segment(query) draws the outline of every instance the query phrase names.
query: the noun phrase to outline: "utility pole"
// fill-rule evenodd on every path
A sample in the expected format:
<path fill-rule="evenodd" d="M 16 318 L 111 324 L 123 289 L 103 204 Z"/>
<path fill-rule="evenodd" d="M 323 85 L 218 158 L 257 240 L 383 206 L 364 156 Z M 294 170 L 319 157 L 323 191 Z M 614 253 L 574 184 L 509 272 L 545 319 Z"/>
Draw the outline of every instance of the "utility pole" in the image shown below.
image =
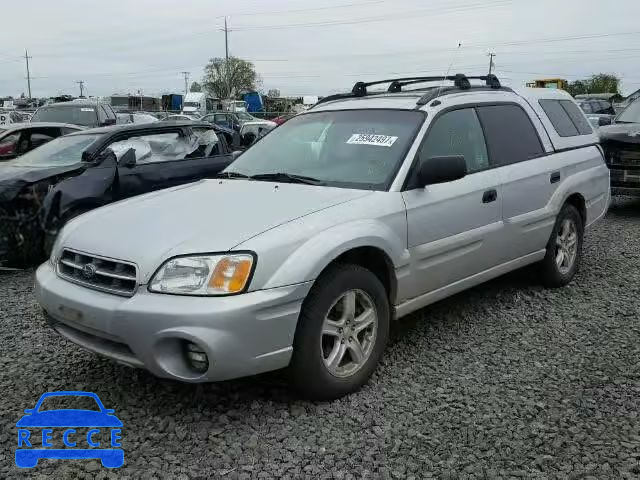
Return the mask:
<path fill-rule="evenodd" d="M 227 18 L 225 15 L 225 26 L 223 30 L 225 33 L 225 74 L 228 91 L 228 97 L 231 98 L 231 89 L 229 69 L 229 54 L 228 35 L 230 31 L 227 24 Z"/>
<path fill-rule="evenodd" d="M 489 75 L 491 75 L 494 67 L 494 62 L 493 60 L 496 55 L 495 53 L 491 52 L 487 54 L 488 55 L 490 59 L 489 66 Z"/>
<path fill-rule="evenodd" d="M 27 71 L 28 92 L 28 98 L 31 99 L 32 95 L 31 91 L 30 78 L 29 59 L 33 58 L 29 56 L 28 57 L 28 52 L 29 51 L 25 50 L 26 71 Z"/>
<path fill-rule="evenodd" d="M 81 80 L 74 82 L 77 83 L 79 85 L 80 91 L 80 98 L 83 98 L 84 87 L 84 83 L 86 83 L 82 80 Z"/>
<path fill-rule="evenodd" d="M 185 85 L 185 96 L 187 95 L 188 91 L 188 84 L 190 72 L 184 71 L 180 73 L 183 75 L 184 75 Z"/>

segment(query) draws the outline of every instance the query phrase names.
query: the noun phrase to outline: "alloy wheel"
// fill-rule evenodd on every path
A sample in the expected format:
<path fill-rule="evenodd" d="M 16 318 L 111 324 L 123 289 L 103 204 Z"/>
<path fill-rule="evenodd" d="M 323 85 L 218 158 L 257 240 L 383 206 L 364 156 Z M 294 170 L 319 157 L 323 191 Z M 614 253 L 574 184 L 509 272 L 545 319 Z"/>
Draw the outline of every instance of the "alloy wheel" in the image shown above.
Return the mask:
<path fill-rule="evenodd" d="M 577 227 L 574 221 L 570 219 L 564 219 L 561 224 L 556 239 L 556 248 L 555 259 L 557 268 L 562 275 L 565 275 L 570 272 L 573 267 L 576 260 L 578 249 L 578 232 Z"/>
<path fill-rule="evenodd" d="M 368 294 L 361 290 L 349 290 L 341 295 L 333 304 L 324 319 L 320 343 L 321 353 L 325 367 L 333 375 L 337 377 L 348 377 L 360 370 L 370 357 L 375 345 L 378 326 L 378 315 L 373 301 Z"/>

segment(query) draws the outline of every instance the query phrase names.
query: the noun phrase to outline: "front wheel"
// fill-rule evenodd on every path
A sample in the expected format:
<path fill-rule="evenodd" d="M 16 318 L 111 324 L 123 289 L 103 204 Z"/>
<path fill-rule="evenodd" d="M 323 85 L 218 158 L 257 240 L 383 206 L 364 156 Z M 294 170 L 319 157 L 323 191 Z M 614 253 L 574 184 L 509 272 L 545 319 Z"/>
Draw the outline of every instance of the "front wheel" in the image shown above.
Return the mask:
<path fill-rule="evenodd" d="M 319 277 L 303 305 L 294 342 L 294 350 L 289 370 L 293 385 L 306 397 L 318 400 L 328 400 L 338 398 L 357 390 L 366 383 L 378 364 L 387 341 L 389 332 L 390 309 L 387 293 L 381 282 L 371 271 L 355 265 L 338 265 L 329 269 Z"/>
<path fill-rule="evenodd" d="M 545 257 L 541 263 L 541 277 L 544 285 L 553 288 L 565 286 L 573 279 L 581 261 L 584 229 L 583 222 L 580 214 L 573 205 L 565 204 L 558 215 L 553 231 L 547 245 Z"/>

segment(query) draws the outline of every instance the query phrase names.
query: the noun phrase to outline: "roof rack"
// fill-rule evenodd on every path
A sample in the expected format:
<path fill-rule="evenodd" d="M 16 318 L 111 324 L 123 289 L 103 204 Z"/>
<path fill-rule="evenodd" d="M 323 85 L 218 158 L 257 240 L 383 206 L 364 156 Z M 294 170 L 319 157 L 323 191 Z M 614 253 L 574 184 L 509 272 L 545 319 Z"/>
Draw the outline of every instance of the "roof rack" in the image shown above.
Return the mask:
<path fill-rule="evenodd" d="M 454 85 L 453 87 L 449 86 L 438 88 L 434 95 L 435 86 L 429 87 L 431 91 L 424 96 L 418 101 L 418 105 L 426 104 L 428 100 L 423 102 L 423 99 L 428 95 L 429 99 L 437 97 L 441 91 L 462 90 L 467 90 L 472 88 L 470 80 L 480 80 L 485 82 L 486 87 L 493 89 L 498 89 L 502 88 L 499 80 L 495 75 L 491 74 L 483 76 L 467 76 L 463 74 L 457 74 L 452 76 L 411 77 L 388 79 L 369 82 L 356 82 L 352 89 L 351 93 L 337 94 L 325 97 L 317 102 L 316 105 L 335 100 L 347 98 L 362 97 L 370 95 L 378 95 L 386 93 L 398 93 L 403 91 L 403 87 L 420 83 L 452 81 Z M 368 92 L 368 87 L 388 83 L 389 85 L 386 91 L 380 91 Z"/>

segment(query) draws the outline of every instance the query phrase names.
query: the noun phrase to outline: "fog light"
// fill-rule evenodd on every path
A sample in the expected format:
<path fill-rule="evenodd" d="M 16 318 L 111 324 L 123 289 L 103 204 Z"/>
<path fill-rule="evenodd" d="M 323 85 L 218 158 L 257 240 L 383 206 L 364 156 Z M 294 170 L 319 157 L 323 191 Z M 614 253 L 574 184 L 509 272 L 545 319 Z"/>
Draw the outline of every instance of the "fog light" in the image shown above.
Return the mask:
<path fill-rule="evenodd" d="M 209 367 L 209 362 L 207 354 L 197 345 L 191 342 L 187 342 L 185 351 L 188 364 L 194 370 L 200 373 L 203 373 L 207 371 Z"/>

